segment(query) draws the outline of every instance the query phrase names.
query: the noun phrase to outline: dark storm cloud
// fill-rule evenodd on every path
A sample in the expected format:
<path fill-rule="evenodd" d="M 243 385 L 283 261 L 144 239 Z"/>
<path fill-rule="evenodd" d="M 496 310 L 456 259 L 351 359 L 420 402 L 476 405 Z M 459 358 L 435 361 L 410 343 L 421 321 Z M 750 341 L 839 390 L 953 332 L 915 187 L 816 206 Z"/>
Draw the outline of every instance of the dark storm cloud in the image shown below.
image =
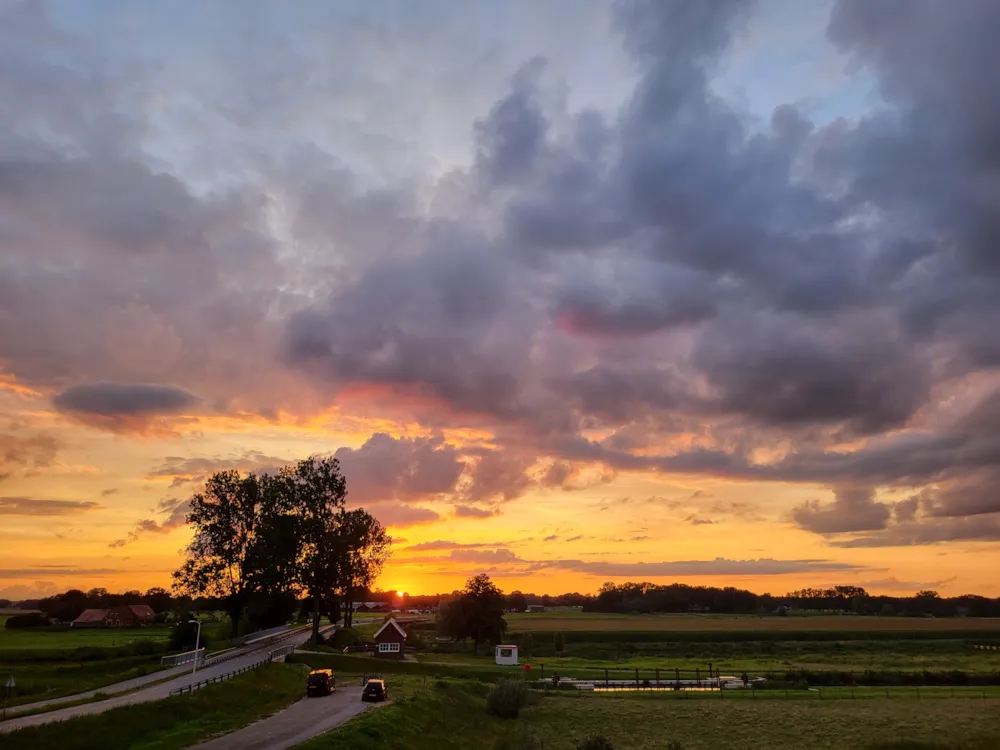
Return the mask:
<path fill-rule="evenodd" d="M 96 383 L 73 386 L 53 397 L 53 404 L 62 411 L 110 417 L 121 417 L 144 416 L 177 413 L 194 406 L 197 402 L 196 398 L 181 388 L 158 385 L 132 385 L 109 383 Z"/>
<path fill-rule="evenodd" d="M 973 517 L 924 519 L 916 521 L 904 521 L 884 529 L 867 533 L 847 539 L 839 539 L 831 542 L 834 546 L 846 548 L 884 547 L 926 545 L 957 541 L 1000 541 L 1000 514 Z"/>
<path fill-rule="evenodd" d="M 890 506 L 874 500 L 874 491 L 870 489 L 843 488 L 836 491 L 834 503 L 825 505 L 815 500 L 794 509 L 792 516 L 797 525 L 804 529 L 817 533 L 826 534 L 886 529 L 891 515 Z"/>

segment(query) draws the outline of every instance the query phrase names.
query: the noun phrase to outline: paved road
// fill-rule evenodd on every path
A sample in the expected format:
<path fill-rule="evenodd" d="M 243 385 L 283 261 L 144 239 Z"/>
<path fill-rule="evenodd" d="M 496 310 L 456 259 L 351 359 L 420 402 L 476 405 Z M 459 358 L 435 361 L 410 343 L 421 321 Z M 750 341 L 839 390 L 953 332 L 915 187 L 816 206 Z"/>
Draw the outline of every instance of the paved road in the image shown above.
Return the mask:
<path fill-rule="evenodd" d="M 200 669 L 192 676 L 189 668 L 173 679 L 133 692 L 100 701 L 62 708 L 35 715 L 10 719 L 0 723 L 0 734 L 29 726 L 35 726 L 85 715 L 99 713 L 118 707 L 168 698 L 171 690 L 185 686 L 253 664 L 265 658 L 269 651 L 284 645 L 300 645 L 306 642 L 312 634 L 308 629 L 273 645 L 249 649 L 244 653 L 219 664 Z M 68 700 L 77 700 L 81 696 L 70 696 Z M 97 692 L 107 691 L 108 688 L 103 688 Z M 24 711 L 24 705 L 17 708 Z"/>
<path fill-rule="evenodd" d="M 195 746 L 191 750 L 286 750 L 336 727 L 373 705 L 361 701 L 361 687 L 339 687 L 333 694 L 323 697 L 305 698 L 272 716 L 229 734 Z"/>
<path fill-rule="evenodd" d="M 180 675 L 191 671 L 191 665 L 187 665 L 160 670 L 149 674 L 81 693 L 25 704 L 10 707 L 7 713 L 17 713 L 33 711 L 41 708 L 79 701 L 90 698 L 98 693 L 102 693 L 109 696 L 131 691 L 148 684 Z"/>

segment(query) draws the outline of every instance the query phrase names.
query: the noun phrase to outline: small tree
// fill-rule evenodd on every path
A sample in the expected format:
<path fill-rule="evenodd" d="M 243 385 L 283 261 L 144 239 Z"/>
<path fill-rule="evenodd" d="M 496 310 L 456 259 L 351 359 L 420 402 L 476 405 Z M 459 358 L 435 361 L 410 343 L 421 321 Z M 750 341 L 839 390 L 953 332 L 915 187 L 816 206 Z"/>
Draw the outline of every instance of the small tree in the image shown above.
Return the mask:
<path fill-rule="evenodd" d="M 522 650 L 526 659 L 531 659 L 534 643 L 533 635 L 530 632 L 523 635 L 520 642 L 521 651 Z"/>
<path fill-rule="evenodd" d="M 565 646 L 565 638 L 562 632 L 555 632 L 553 639 L 554 646 L 556 653 L 561 655 L 564 650 Z"/>

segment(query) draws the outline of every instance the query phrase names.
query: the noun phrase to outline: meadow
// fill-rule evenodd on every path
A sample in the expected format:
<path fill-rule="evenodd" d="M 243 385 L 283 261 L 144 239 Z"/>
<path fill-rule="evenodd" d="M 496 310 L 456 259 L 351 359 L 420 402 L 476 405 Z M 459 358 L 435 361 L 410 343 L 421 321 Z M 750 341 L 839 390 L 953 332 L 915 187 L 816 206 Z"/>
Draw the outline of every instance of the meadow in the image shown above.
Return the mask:
<path fill-rule="evenodd" d="M 115 648 L 143 640 L 155 642 L 163 642 L 170 638 L 170 627 L 147 627 L 145 628 L 90 628 L 86 629 L 54 628 L 0 629 L 0 659 L 4 652 L 34 650 L 44 651 L 69 650 L 86 647 L 99 648 Z"/>
<path fill-rule="evenodd" d="M 929 633 L 964 631 L 1000 634 L 1000 618 L 918 618 L 821 614 L 780 616 L 766 615 L 678 614 L 610 614 L 566 609 L 540 613 L 512 613 L 505 615 L 509 633 L 551 631 L 650 631 L 754 633 L 818 632 L 855 632 L 859 631 Z"/>
<path fill-rule="evenodd" d="M 671 741 L 684 750 L 730 747 L 766 750 L 836 750 L 871 747 L 879 743 L 903 740 L 940 743 L 933 748 L 967 747 L 971 750 L 995 749 L 1000 741 L 1000 698 L 967 695 L 969 699 L 909 699 L 870 698 L 866 700 L 778 699 L 719 699 L 717 694 L 687 694 L 687 698 L 635 695 L 536 694 L 517 720 L 502 720 L 485 714 L 485 698 L 489 685 L 476 681 L 391 675 L 388 679 L 393 695 L 393 704 L 357 718 L 337 729 L 300 746 L 300 750 L 322 750 L 345 747 L 355 750 L 442 750 L 468 748 L 506 750 L 575 750 L 585 738 L 601 732 L 620 749 L 649 750 L 668 747 Z"/>

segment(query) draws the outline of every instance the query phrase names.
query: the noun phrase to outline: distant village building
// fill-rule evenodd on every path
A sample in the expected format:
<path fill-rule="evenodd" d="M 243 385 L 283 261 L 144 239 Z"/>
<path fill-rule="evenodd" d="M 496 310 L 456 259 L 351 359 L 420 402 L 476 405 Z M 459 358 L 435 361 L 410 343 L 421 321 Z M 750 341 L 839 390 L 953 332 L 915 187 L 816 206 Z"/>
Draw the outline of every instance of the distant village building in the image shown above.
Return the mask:
<path fill-rule="evenodd" d="M 497 645 L 495 649 L 495 661 L 497 665 L 514 666 L 518 665 L 518 649 L 517 645 Z"/>
<path fill-rule="evenodd" d="M 406 639 L 406 632 L 395 619 L 390 617 L 380 629 L 375 633 L 374 638 L 376 646 L 376 656 L 383 658 L 402 660 L 404 655 L 403 651 Z"/>
<path fill-rule="evenodd" d="M 123 627 L 128 628 L 144 626 L 153 623 L 156 617 L 155 613 L 149 605 L 141 604 L 139 605 L 126 605 L 102 609 L 87 609 L 75 620 L 70 625 L 76 628 L 102 628 Z"/>

